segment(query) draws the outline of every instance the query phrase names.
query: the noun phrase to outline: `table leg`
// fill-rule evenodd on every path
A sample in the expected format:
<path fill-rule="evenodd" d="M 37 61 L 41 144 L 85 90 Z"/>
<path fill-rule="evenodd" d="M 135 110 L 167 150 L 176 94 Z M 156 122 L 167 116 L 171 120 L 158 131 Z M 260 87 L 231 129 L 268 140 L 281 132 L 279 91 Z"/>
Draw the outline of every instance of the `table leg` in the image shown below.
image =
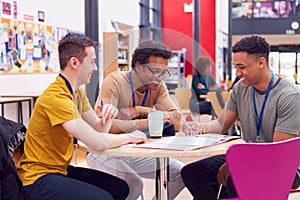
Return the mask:
<path fill-rule="evenodd" d="M 1 103 L 1 113 L 2 115 L 0 116 L 4 117 L 4 105 L 5 104 Z"/>
<path fill-rule="evenodd" d="M 156 158 L 156 170 L 155 189 L 155 196 L 157 200 L 165 200 L 169 199 L 169 158 L 167 157 L 165 158 Z"/>
<path fill-rule="evenodd" d="M 30 119 L 32 111 L 32 103 L 33 99 L 28 101 L 29 107 L 29 119 Z"/>
<path fill-rule="evenodd" d="M 18 102 L 18 122 L 23 123 L 23 118 L 22 105 L 22 101 L 20 102 Z"/>
<path fill-rule="evenodd" d="M 38 97 L 34 96 L 33 99 L 33 108 L 35 104 Z"/>

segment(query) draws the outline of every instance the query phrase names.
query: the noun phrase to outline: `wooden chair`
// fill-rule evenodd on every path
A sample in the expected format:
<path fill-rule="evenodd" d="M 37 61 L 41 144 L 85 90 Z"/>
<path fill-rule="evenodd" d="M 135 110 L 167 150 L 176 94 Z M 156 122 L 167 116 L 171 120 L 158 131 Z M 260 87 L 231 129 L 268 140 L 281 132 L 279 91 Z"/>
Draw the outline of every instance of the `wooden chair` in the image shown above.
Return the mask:
<path fill-rule="evenodd" d="M 187 82 L 189 83 L 190 86 L 192 83 L 192 81 L 193 75 L 189 74 L 188 76 L 187 74 L 186 80 L 187 78 Z"/>
<path fill-rule="evenodd" d="M 293 75 L 295 83 L 296 84 L 298 84 L 298 74 L 297 73 L 293 74 Z"/>
<path fill-rule="evenodd" d="M 208 95 L 215 113 L 216 117 L 218 117 L 222 111 L 225 105 L 225 104 L 229 98 L 230 94 L 230 92 L 225 92 L 227 91 L 221 92 L 211 91 L 207 93 L 209 94 Z"/>
<path fill-rule="evenodd" d="M 296 174 L 300 160 L 300 138 L 295 138 L 279 142 L 267 143 L 256 143 L 234 144 L 227 149 L 226 158 L 227 162 L 233 182 L 239 198 L 235 198 L 233 199 L 254 200 L 267 200 L 265 199 L 279 200 L 288 199 L 292 184 Z"/>
<path fill-rule="evenodd" d="M 189 109 L 189 101 L 192 95 L 191 90 L 190 88 L 175 88 L 174 93 L 175 96 L 178 103 L 179 108 L 180 107 L 182 115 L 183 114 L 187 114 L 192 112 Z"/>
<path fill-rule="evenodd" d="M 212 117 L 213 119 L 219 117 L 224 107 L 230 96 L 230 92 L 228 91 L 217 92 L 215 91 L 212 91 L 208 92 L 208 95 L 212 105 L 213 110 Z M 234 134 L 241 135 L 239 125 L 240 124 L 238 120 L 237 120 L 232 128 L 228 130 L 228 135 L 236 135 Z"/>
<path fill-rule="evenodd" d="M 191 118 L 192 116 L 192 120 L 199 122 L 208 122 L 212 119 L 211 115 L 206 115 L 208 114 L 201 115 L 198 113 L 191 112 L 189 108 L 189 102 L 192 95 L 192 93 L 191 88 L 175 88 L 174 92 L 177 102 L 178 105 L 183 116 L 184 117 L 190 115 Z"/>

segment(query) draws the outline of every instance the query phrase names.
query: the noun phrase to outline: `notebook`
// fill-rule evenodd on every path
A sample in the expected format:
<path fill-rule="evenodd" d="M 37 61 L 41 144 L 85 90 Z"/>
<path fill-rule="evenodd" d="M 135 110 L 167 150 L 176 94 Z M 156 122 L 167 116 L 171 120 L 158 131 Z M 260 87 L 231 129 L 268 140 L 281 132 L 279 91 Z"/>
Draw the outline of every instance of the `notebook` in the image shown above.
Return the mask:
<path fill-rule="evenodd" d="M 186 136 L 173 136 L 149 143 L 141 144 L 134 145 L 133 147 L 138 148 L 148 148 L 159 149 L 180 150 L 192 150 L 196 149 L 210 146 L 218 144 L 229 141 L 229 140 L 241 138 L 238 136 L 230 136 L 217 134 L 213 135 L 209 135 L 205 134 L 206 135 Z"/>

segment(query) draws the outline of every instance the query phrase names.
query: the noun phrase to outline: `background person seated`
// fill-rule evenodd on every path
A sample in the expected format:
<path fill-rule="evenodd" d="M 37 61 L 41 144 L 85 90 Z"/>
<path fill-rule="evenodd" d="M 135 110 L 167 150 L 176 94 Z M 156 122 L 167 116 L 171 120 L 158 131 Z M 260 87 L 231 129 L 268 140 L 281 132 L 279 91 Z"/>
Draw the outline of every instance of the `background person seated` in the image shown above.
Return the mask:
<path fill-rule="evenodd" d="M 212 62 L 210 58 L 204 56 L 200 56 L 200 57 L 196 59 L 194 66 L 194 77 L 193 75 L 191 90 L 192 88 L 192 96 L 190 100 L 189 107 L 191 111 L 195 113 L 206 114 L 211 114 L 212 108 L 211 103 L 204 98 L 201 98 L 200 95 L 206 95 L 210 90 L 214 90 L 218 89 L 218 87 L 213 77 L 210 75 L 212 70 Z"/>

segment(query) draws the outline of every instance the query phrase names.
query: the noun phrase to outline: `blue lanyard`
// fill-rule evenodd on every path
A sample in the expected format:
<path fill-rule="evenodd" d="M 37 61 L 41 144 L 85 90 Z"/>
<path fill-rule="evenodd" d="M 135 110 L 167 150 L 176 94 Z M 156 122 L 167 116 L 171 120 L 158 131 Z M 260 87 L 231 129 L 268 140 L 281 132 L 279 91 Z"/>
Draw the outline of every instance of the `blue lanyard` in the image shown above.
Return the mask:
<path fill-rule="evenodd" d="M 199 78 L 204 84 L 206 90 L 209 91 L 208 82 L 208 77 L 206 74 L 206 82 L 204 79 L 201 74 L 199 74 Z"/>
<path fill-rule="evenodd" d="M 132 78 L 132 71 L 130 71 L 129 75 L 129 79 L 131 88 L 132 96 L 133 107 L 135 107 L 136 103 L 135 101 L 134 88 Z M 148 92 L 148 88 L 146 88 L 144 96 L 142 102 L 141 106 L 144 106 L 147 98 Z"/>
<path fill-rule="evenodd" d="M 73 96 L 73 91 L 71 86 L 68 80 L 61 74 L 58 75 L 65 81 L 66 85 Z"/>
<path fill-rule="evenodd" d="M 255 113 L 258 118 L 258 119 L 256 125 L 256 134 L 258 138 L 260 135 L 260 131 L 262 122 L 263 114 L 269 93 L 272 87 L 274 80 L 274 74 L 272 71 L 272 76 L 268 86 L 268 88 L 266 92 L 262 106 L 259 117 L 258 117 L 256 103 L 255 94 L 255 90 L 253 86 L 252 89 L 252 96 L 254 109 Z"/>
<path fill-rule="evenodd" d="M 71 86 L 68 80 L 61 74 L 58 75 L 65 81 L 66 85 L 68 88 L 72 95 L 73 96 L 74 96 L 72 87 Z M 78 143 L 77 138 L 73 137 L 73 144 L 77 144 Z"/>

